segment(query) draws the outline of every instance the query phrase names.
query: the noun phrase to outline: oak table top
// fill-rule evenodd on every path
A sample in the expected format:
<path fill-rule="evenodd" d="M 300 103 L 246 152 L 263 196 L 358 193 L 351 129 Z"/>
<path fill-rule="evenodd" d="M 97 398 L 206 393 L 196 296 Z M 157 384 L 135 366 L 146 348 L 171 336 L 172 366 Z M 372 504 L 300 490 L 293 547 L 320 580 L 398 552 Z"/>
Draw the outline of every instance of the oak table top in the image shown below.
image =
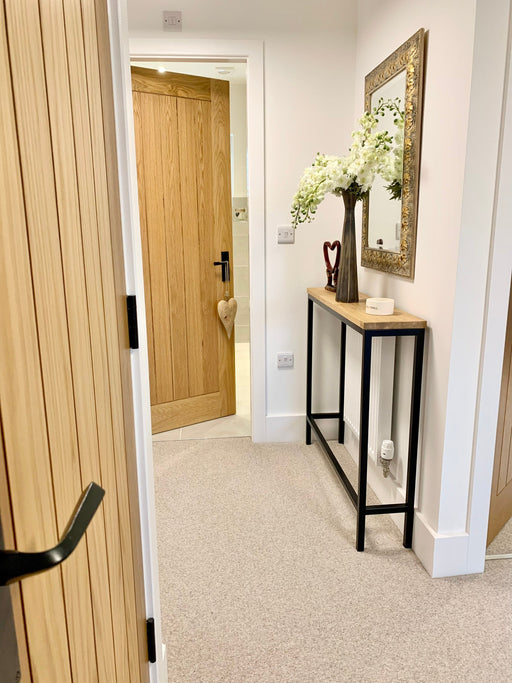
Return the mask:
<path fill-rule="evenodd" d="M 316 288 L 307 288 L 308 296 L 325 307 L 332 310 L 335 314 L 346 319 L 362 330 L 410 329 L 425 328 L 427 325 L 427 321 L 418 317 L 395 308 L 393 314 L 389 315 L 374 315 L 366 313 L 366 299 L 369 298 L 367 294 L 359 293 L 359 301 L 354 303 L 343 303 L 335 301 L 335 293 L 329 291 L 322 287 Z"/>

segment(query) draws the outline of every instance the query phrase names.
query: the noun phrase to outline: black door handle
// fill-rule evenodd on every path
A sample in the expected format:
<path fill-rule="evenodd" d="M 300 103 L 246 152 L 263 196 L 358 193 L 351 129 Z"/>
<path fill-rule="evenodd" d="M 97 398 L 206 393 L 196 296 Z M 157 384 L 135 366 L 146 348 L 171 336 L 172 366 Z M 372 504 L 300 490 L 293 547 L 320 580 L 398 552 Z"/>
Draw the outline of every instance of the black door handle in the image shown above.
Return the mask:
<path fill-rule="evenodd" d="M 217 261 L 212 264 L 216 266 L 220 265 L 222 268 L 222 282 L 230 282 L 230 270 L 229 255 L 229 251 L 221 251 L 221 261 Z"/>
<path fill-rule="evenodd" d="M 105 492 L 97 483 L 91 482 L 80 498 L 70 521 L 58 545 L 48 550 L 41 552 L 22 552 L 15 550 L 0 550 L 0 586 L 4 586 L 20 579 L 49 569 L 59 564 L 71 554 L 80 541 L 102 500 Z"/>

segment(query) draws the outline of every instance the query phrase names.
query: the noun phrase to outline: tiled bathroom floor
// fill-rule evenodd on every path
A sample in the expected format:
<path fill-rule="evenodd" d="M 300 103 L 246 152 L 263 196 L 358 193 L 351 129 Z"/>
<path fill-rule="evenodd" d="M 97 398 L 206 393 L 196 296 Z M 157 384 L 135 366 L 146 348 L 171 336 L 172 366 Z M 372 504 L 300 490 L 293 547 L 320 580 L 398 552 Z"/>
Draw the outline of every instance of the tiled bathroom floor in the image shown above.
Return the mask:
<path fill-rule="evenodd" d="M 236 398 L 236 414 L 222 418 L 216 419 L 153 435 L 153 441 L 219 438 L 247 436 L 251 436 L 250 399 L 250 343 L 235 343 Z"/>

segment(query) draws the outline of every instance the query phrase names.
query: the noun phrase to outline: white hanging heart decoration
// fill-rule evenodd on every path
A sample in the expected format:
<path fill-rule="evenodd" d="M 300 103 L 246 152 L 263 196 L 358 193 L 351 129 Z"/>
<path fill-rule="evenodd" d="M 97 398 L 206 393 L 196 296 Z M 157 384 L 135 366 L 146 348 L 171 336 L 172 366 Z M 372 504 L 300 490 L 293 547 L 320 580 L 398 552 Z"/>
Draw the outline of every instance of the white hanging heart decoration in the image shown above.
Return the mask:
<path fill-rule="evenodd" d="M 232 336 L 231 335 L 237 310 L 237 301 L 233 297 L 228 300 L 223 300 L 219 301 L 217 306 L 218 312 L 219 317 L 226 330 L 228 339 Z"/>

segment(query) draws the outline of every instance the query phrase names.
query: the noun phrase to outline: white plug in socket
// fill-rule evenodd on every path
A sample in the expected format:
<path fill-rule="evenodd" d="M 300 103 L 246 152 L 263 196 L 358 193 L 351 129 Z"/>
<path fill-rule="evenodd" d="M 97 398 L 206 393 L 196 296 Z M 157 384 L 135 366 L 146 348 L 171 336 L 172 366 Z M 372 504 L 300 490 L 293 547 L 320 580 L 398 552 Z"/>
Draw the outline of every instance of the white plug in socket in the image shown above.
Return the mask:
<path fill-rule="evenodd" d="M 278 226 L 278 244 L 293 244 L 295 241 L 295 229 L 289 225 L 284 226 Z"/>
<path fill-rule="evenodd" d="M 294 354 L 290 352 L 284 353 L 286 352 L 281 352 L 277 354 L 277 368 L 294 368 Z"/>

